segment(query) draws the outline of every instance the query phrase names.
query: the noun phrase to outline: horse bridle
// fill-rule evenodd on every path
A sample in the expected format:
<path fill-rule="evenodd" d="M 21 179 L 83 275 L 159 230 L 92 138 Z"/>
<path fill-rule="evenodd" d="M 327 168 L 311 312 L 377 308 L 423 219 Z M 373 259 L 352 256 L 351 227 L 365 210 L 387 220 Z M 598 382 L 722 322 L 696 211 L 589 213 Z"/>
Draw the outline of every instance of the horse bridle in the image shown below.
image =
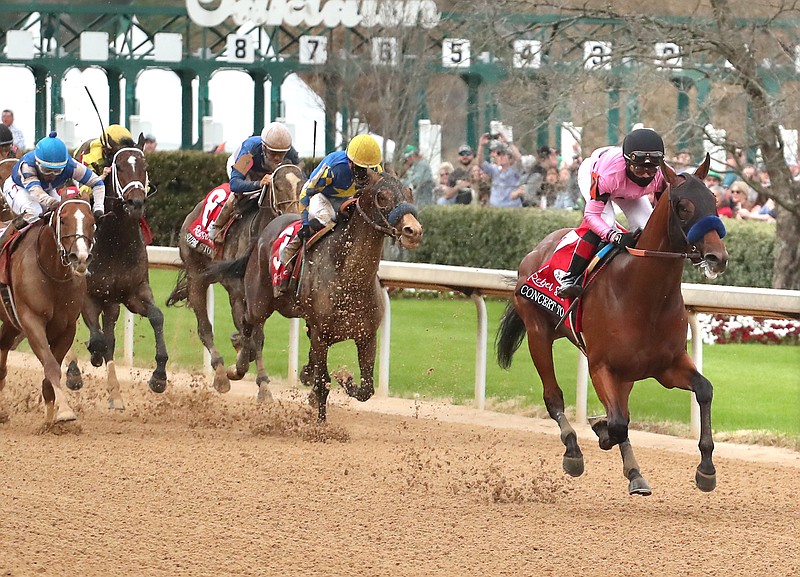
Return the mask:
<path fill-rule="evenodd" d="M 385 207 L 380 206 L 376 200 L 375 204 L 379 210 L 377 211 L 383 223 L 379 223 L 374 219 L 370 218 L 361 206 L 361 190 L 356 195 L 355 207 L 358 212 L 367 223 L 375 230 L 385 235 L 398 240 L 402 237 L 402 233 L 395 226 L 400 219 L 407 214 L 417 215 L 417 209 L 413 204 L 406 202 L 400 202 L 391 210 L 388 216 L 384 215 L 383 210 Z M 377 194 L 379 181 L 374 184 L 376 194 Z"/>
<path fill-rule="evenodd" d="M 626 247 L 628 252 L 633 256 L 646 257 L 677 258 L 688 259 L 698 266 L 703 266 L 705 261 L 701 260 L 703 255 L 697 248 L 695 243 L 711 230 L 716 230 L 722 239 L 725 235 L 725 227 L 718 215 L 707 215 L 692 223 L 687 234 L 681 226 L 677 227 L 682 237 L 681 242 L 686 246 L 690 247 L 691 252 L 677 252 L 659 251 Z M 675 218 L 679 218 L 677 214 L 676 205 L 683 197 L 677 197 L 674 203 L 670 197 L 670 223 Z M 670 227 L 668 234 L 671 234 L 671 225 Z"/>
<path fill-rule="evenodd" d="M 111 166 L 111 176 L 115 191 L 119 199 L 123 199 L 126 192 L 130 189 L 142 189 L 147 197 L 149 189 L 149 175 L 145 169 L 145 181 L 133 180 L 127 183 L 123 186 L 119 179 L 117 164 L 117 157 L 123 152 L 128 151 L 141 156 L 144 163 L 144 152 L 138 148 L 134 147 L 125 147 L 116 151 L 112 159 Z"/>
<path fill-rule="evenodd" d="M 63 209 L 67 204 L 80 203 L 90 206 L 87 201 L 79 199 L 69 199 L 61 203 L 55 211 L 51 213 L 49 224 L 53 230 L 60 259 L 63 266 L 71 268 L 66 247 L 64 246 L 63 239 L 70 239 L 75 238 L 74 242 L 81 238 L 85 239 L 90 250 L 93 244 L 93 240 L 84 234 L 61 235 L 61 223 L 60 216 Z"/>

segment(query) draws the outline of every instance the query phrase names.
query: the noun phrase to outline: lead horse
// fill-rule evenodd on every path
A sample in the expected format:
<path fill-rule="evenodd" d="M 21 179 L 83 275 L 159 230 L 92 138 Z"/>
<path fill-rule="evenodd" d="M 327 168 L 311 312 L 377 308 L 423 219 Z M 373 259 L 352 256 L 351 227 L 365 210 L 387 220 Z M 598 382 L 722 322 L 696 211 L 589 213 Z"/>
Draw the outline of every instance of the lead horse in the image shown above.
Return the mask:
<path fill-rule="evenodd" d="M 81 200 L 65 200 L 48 216 L 34 223 L 15 242 L 2 275 L 6 290 L 0 312 L 0 389 L 4 389 L 7 372 L 7 357 L 20 335 L 26 337 L 32 350 L 43 366 L 42 395 L 44 399 L 47 423 L 75 420 L 76 416 L 61 385 L 61 363 L 75 336 L 77 320 L 84 301 L 86 290 L 86 275 L 91 258 L 91 251 L 94 241 L 94 220 L 89 203 Z"/>
<path fill-rule="evenodd" d="M 630 494 L 651 494 L 650 487 L 642 476 L 628 437 L 629 413 L 628 399 L 635 381 L 652 377 L 666 387 L 693 391 L 700 407 L 701 429 L 699 444 L 701 459 L 695 477 L 696 486 L 703 491 L 712 491 L 716 485 L 716 472 L 712 461 L 713 443 L 711 429 L 712 384 L 698 370 L 686 351 L 688 318 L 681 292 L 681 280 L 685 256 L 697 263 L 709 278 L 726 270 L 728 255 L 722 238 L 725 230 L 717 214 L 713 195 L 702 182 L 709 168 L 709 156 L 694 173 L 677 175 L 666 163 L 661 168 L 669 187 L 661 195 L 635 249 L 619 254 L 586 287 L 582 299 L 585 351 L 594 388 L 607 413 L 592 423 L 601 449 L 608 450 L 619 445 Z M 550 233 L 519 265 L 515 293 L 502 318 L 497 337 L 497 356 L 500 366 L 507 368 L 526 334 L 531 357 L 543 384 L 543 395 L 548 414 L 558 423 L 565 448 L 562 467 L 571 476 L 580 476 L 584 469 L 583 456 L 574 430 L 566 417 L 563 396 L 554 372 L 552 346 L 556 339 L 566 337 L 577 345 L 576 338 L 556 317 L 522 296 L 520 290 L 526 279 L 548 260 L 568 229 Z"/>
<path fill-rule="evenodd" d="M 372 173 L 369 184 L 357 193 L 348 218 L 343 215 L 334 229 L 318 241 L 306 254 L 298 291 L 288 290 L 278 298 L 274 297 L 269 266 L 273 244 L 284 231 L 299 220 L 299 214 L 284 215 L 271 222 L 260 236 L 254 249 L 239 260 L 212 266 L 208 272 L 209 276 L 227 275 L 243 276 L 246 307 L 242 320 L 242 346 L 238 352 L 236 367 L 229 372 L 239 379 L 246 375 L 252 356 L 261 357 L 261 342 L 253 336 L 263 334 L 263 323 L 276 311 L 287 318 L 300 317 L 306 321 L 310 343 L 309 360 L 301 372 L 300 381 L 312 389 L 320 423 L 326 419 L 326 404 L 331 380 L 327 365 L 328 350 L 335 343 L 352 339 L 356 343 L 361 380 L 360 385 L 355 385 L 351 376 L 341 377 L 340 382 L 349 396 L 365 402 L 374 392 L 373 375 L 376 352 L 377 331 L 383 316 L 383 303 L 377 274 L 385 235 L 397 239 L 407 249 L 417 248 L 422 240 L 422 227 L 417 219 L 411 191 L 392 175 Z M 259 400 L 267 397 L 263 377 L 259 389 Z"/>
<path fill-rule="evenodd" d="M 167 307 L 186 300 L 196 316 L 199 338 L 211 356 L 211 365 L 214 371 L 213 387 L 222 394 L 231 388 L 223 357 L 215 346 L 213 330 L 207 311 L 207 290 L 211 282 L 203 275 L 215 258 L 193 248 L 189 242 L 190 227 L 204 211 L 205 201 L 200 201 L 184 220 L 179 237 L 179 250 L 184 270 L 179 274 L 176 286 L 167 300 Z M 276 217 L 287 212 L 296 213 L 300 211 L 299 196 L 304 179 L 299 168 L 291 163 L 278 166 L 272 174 L 272 184 L 255 198 L 247 199 L 241 208 L 241 213 L 234 218 L 225 232 L 225 240 L 219 260 L 232 260 L 240 258 L 250 250 L 252 242 L 270 221 Z M 240 278 L 223 278 L 221 283 L 228 293 L 232 316 L 237 330 L 241 330 L 239 320 L 244 312 L 244 288 Z M 240 347 L 240 331 L 230 337 L 235 349 Z M 260 375 L 259 379 L 268 381 L 259 358 Z"/>
<path fill-rule="evenodd" d="M 149 282 L 149 264 L 146 245 L 140 223 L 144 213 L 147 196 L 153 190 L 149 183 L 148 168 L 143 150 L 144 138 L 141 133 L 137 142 L 126 138 L 117 143 L 110 137 L 104 144 L 104 154 L 108 155 L 111 172 L 105 177 L 106 187 L 105 214 L 97 224 L 96 241 L 87 279 L 88 297 L 83 308 L 83 318 L 90 332 L 88 347 L 92 364 L 97 367 L 106 364 L 109 408 L 123 410 L 124 406 L 115 369 L 115 328 L 122 304 L 132 312 L 148 319 L 154 331 L 156 349 L 155 354 L 156 366 L 147 384 L 153 392 L 163 393 L 167 384 L 166 365 L 168 358 L 163 329 L 163 313 L 156 304 Z M 76 362 L 71 360 L 67 371 L 69 388 L 77 391 L 83 384 Z"/>

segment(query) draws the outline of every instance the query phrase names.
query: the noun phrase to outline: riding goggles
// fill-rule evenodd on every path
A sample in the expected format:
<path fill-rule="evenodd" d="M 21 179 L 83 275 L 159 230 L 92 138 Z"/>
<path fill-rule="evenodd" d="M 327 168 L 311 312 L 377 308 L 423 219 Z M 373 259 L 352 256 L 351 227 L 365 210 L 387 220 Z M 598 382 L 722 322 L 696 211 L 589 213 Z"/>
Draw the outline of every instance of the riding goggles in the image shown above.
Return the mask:
<path fill-rule="evenodd" d="M 624 157 L 632 164 L 638 166 L 645 166 L 649 165 L 658 167 L 661 164 L 664 158 L 664 154 L 662 152 L 654 151 L 633 151 Z"/>
<path fill-rule="evenodd" d="M 56 176 L 60 174 L 63 170 L 63 168 L 47 168 L 37 164 L 37 168 L 40 173 L 44 176 Z"/>

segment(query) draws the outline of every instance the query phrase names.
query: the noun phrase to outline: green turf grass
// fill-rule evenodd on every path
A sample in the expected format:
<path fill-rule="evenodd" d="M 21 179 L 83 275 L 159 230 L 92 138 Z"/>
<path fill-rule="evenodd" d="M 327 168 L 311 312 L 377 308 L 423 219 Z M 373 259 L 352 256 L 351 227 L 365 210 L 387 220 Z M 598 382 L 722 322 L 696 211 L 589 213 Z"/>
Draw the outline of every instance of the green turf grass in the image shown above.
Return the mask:
<path fill-rule="evenodd" d="M 467 298 L 416 299 L 412 298 L 393 298 L 390 379 L 390 395 L 450 400 L 455 403 L 468 404 L 474 397 L 476 329 L 476 306 Z M 734 431 L 744 429 L 766 429 L 800 438 L 800 346 L 725 344 L 704 347 L 704 374 L 714 384 L 713 423 L 715 431 Z M 543 410 L 542 387 L 528 354 L 526 340 L 516 354 L 510 372 L 499 369 L 494 356 L 494 336 L 506 301 L 486 299 L 489 329 L 486 396 L 490 406 L 502 405 L 513 411 Z M 203 349 L 197 336 L 194 315 L 187 307 L 168 308 L 163 305 L 175 282 L 176 271 L 151 270 L 151 280 L 157 303 L 164 312 L 170 361 L 167 368 L 198 369 L 202 367 Z M 632 421 L 669 421 L 688 424 L 690 418 L 690 393 L 678 390 L 666 390 L 653 380 L 637 383 L 631 397 Z M 264 356 L 268 373 L 277 378 L 286 378 L 289 321 L 276 313 L 266 324 Z M 563 390 L 566 404 L 574 406 L 578 351 L 563 338 L 554 346 L 556 373 Z M 229 365 L 235 360 L 229 337 L 233 331 L 226 292 L 218 285 L 215 292 L 217 344 Z M 145 319 L 137 318 L 135 322 L 135 365 L 152 367 L 154 354 L 152 330 Z M 345 342 L 333 346 L 329 359 L 330 370 L 344 366 L 358 373 L 354 342 Z M 600 414 L 603 410 L 590 386 L 588 414 Z M 308 353 L 307 339 L 301 335 L 299 363 L 302 368 Z M 122 330 L 118 327 L 117 359 L 122 357 Z M 87 331 L 81 324 L 79 339 L 85 343 Z M 88 358 L 83 345 L 77 347 L 82 358 Z"/>

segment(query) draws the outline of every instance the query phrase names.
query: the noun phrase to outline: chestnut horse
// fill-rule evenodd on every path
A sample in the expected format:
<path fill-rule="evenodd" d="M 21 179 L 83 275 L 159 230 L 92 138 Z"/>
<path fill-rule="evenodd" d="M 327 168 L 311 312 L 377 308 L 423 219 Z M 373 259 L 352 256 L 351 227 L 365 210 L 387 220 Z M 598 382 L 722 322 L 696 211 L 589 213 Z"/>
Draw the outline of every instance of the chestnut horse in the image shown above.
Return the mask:
<path fill-rule="evenodd" d="M 701 431 L 699 442 L 701 460 L 695 475 L 696 486 L 703 491 L 712 491 L 716 484 L 711 427 L 712 384 L 697 370 L 686 349 L 688 318 L 681 292 L 681 280 L 684 258 L 690 258 L 710 279 L 725 271 L 728 255 L 723 241 L 724 227 L 717 214 L 713 195 L 703 183 L 709 167 L 709 156 L 694 173 L 678 175 L 665 163 L 661 169 L 668 183 L 635 247 L 618 255 L 586 286 L 582 301 L 582 332 L 592 383 L 608 415 L 592 423 L 602 450 L 619 446 L 630 493 L 648 495 L 652 491 L 641 474 L 628 438 L 629 412 L 628 399 L 635 381 L 653 377 L 665 387 L 693 391 L 700 407 Z M 502 317 L 497 340 L 497 355 L 500 366 L 509 368 L 514 353 L 527 333 L 529 351 L 543 385 L 543 397 L 550 417 L 558 423 L 566 450 L 563 459 L 563 469 L 573 477 L 583 474 L 584 463 L 575 432 L 567 420 L 562 393 L 554 373 L 552 347 L 554 340 L 565 336 L 577 345 L 575 338 L 556 317 L 520 295 L 521 284 L 548 259 L 567 230 L 559 230 L 547 236 L 520 264 L 514 297 Z"/>
<path fill-rule="evenodd" d="M 306 255 L 298 291 L 288 290 L 278 298 L 274 298 L 269 265 L 273 243 L 287 227 L 300 219 L 299 215 L 286 214 L 271 222 L 262 233 L 254 250 L 237 261 L 215 265 L 209 269 L 209 275 L 236 275 L 244 277 L 246 309 L 242 321 L 242 343 L 232 377 L 239 379 L 246 375 L 252 356 L 260 358 L 263 341 L 252 337 L 263 334 L 263 323 L 276 311 L 286 317 L 300 317 L 305 319 L 311 344 L 308 361 L 299 378 L 303 384 L 312 388 L 320 422 L 325 421 L 330 379 L 327 364 L 328 349 L 335 343 L 352 339 L 356 342 L 361 380 L 360 385 L 354 385 L 352 376 L 337 378 L 349 396 L 365 402 L 374 394 L 373 376 L 376 353 L 377 330 L 383 317 L 383 303 L 377 274 L 385 235 L 397 239 L 407 249 L 418 248 L 422 238 L 422 227 L 417 220 L 411 191 L 392 175 L 372 173 L 370 184 L 357 193 L 349 218 L 342 216 L 336 227 L 312 246 Z M 259 400 L 269 398 L 266 375 L 259 374 Z"/>
<path fill-rule="evenodd" d="M 94 220 L 89 203 L 81 200 L 66 200 L 59 204 L 50 214 L 32 224 L 15 242 L 6 267 L 8 298 L 4 297 L 0 313 L 0 390 L 4 388 L 7 371 L 7 357 L 20 335 L 26 337 L 33 352 L 45 368 L 42 388 L 47 422 L 75 420 L 76 416 L 70 407 L 64 390 L 61 385 L 61 363 L 75 336 L 77 320 L 86 295 L 86 277 L 94 241 Z"/>
<path fill-rule="evenodd" d="M 123 410 L 124 406 L 115 369 L 115 328 L 122 303 L 133 313 L 146 317 L 154 330 L 156 349 L 156 366 L 149 380 L 149 388 L 156 393 L 164 392 L 167 382 L 166 365 L 168 358 L 163 329 L 163 312 L 156 306 L 149 280 L 149 261 L 140 223 L 144 214 L 146 199 L 153 189 L 149 183 L 147 164 L 143 150 L 144 137 L 140 134 L 137 144 L 126 138 L 118 143 L 109 138 L 104 144 L 104 154 L 108 154 L 111 171 L 105 178 L 106 188 L 105 214 L 98 222 L 93 256 L 87 279 L 88 297 L 85 302 L 82 316 L 90 332 L 88 347 L 92 364 L 97 367 L 106 364 L 109 408 Z M 83 385 L 76 361 L 69 362 L 67 386 L 75 391 Z"/>
<path fill-rule="evenodd" d="M 249 251 L 251 243 L 271 220 L 285 212 L 300 213 L 299 196 L 304 180 L 300 169 L 291 163 L 278 166 L 272 174 L 272 185 L 255 196 L 244 201 L 240 207 L 242 217 L 234 217 L 225 234 L 225 240 L 220 260 L 237 260 Z M 211 365 L 215 373 L 212 386 L 222 394 L 231 388 L 223 357 L 215 347 L 213 329 L 207 313 L 207 290 L 211 282 L 202 275 L 213 262 L 213 258 L 193 248 L 187 241 L 190 227 L 202 213 L 205 203 L 203 199 L 185 219 L 179 235 L 179 250 L 184 269 L 178 277 L 175 288 L 167 301 L 167 307 L 185 299 L 196 316 L 199 336 L 202 343 L 211 355 Z M 244 312 L 244 288 L 240 278 L 224 278 L 221 283 L 228 293 L 232 316 L 237 330 L 241 330 L 239 320 Z M 239 348 L 240 337 L 238 332 L 230 337 L 235 348 Z"/>

